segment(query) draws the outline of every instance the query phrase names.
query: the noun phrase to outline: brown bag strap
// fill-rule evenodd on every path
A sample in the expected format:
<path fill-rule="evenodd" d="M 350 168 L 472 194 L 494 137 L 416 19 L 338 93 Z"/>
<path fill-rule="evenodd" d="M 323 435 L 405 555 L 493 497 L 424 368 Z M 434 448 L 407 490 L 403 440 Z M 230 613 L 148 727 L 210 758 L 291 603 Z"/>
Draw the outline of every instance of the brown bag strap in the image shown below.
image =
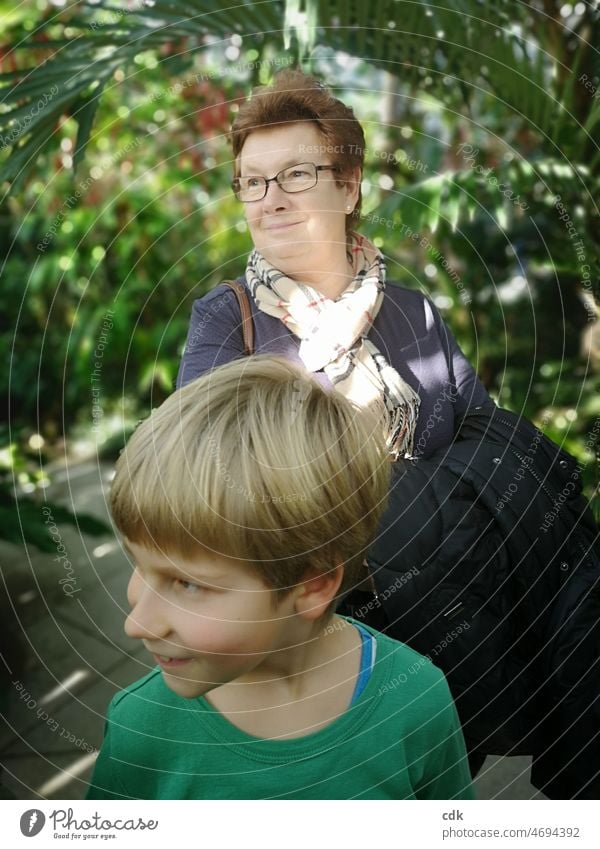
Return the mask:
<path fill-rule="evenodd" d="M 223 281 L 223 285 L 227 286 L 235 292 L 239 304 L 242 322 L 242 327 L 245 355 L 250 357 L 254 352 L 254 329 L 250 304 L 245 286 L 237 281 L 228 281 Z"/>

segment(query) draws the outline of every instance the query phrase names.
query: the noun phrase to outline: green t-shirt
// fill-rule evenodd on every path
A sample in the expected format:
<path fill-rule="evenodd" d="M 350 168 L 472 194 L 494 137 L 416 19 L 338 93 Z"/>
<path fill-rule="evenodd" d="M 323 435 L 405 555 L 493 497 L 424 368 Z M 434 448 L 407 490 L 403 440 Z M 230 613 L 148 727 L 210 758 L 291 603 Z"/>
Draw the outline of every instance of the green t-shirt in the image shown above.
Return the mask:
<path fill-rule="evenodd" d="M 431 662 L 399 642 L 368 628 L 377 640 L 374 669 L 360 697 L 346 712 L 329 725 L 309 735 L 282 741 L 254 737 L 238 729 L 202 697 L 187 700 L 168 689 L 158 668 L 114 697 L 110 704 L 103 743 L 86 798 L 92 799 L 472 799 L 473 792 L 459 721 L 445 678 Z"/>

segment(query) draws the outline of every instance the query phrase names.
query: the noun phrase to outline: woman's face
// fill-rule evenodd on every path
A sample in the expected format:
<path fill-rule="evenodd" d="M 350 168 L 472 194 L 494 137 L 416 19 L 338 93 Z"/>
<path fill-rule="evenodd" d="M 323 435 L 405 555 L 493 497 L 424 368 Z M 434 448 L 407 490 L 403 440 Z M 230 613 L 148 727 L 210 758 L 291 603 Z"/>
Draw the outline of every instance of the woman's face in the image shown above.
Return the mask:
<path fill-rule="evenodd" d="M 266 196 L 261 200 L 244 204 L 247 221 L 255 247 L 273 265 L 288 275 L 305 275 L 334 268 L 345 262 L 346 239 L 345 220 L 347 213 L 353 210 L 358 198 L 360 175 L 358 169 L 353 179 L 340 187 L 336 184 L 334 171 L 319 171 L 317 185 L 311 189 L 293 194 L 287 193 L 275 182 L 269 183 Z M 258 130 L 250 134 L 244 144 L 239 158 L 240 176 L 262 176 L 270 179 L 287 166 L 308 162 L 318 165 L 331 165 L 333 156 L 315 125 L 309 122 L 299 122 L 283 126 L 277 126 Z"/>

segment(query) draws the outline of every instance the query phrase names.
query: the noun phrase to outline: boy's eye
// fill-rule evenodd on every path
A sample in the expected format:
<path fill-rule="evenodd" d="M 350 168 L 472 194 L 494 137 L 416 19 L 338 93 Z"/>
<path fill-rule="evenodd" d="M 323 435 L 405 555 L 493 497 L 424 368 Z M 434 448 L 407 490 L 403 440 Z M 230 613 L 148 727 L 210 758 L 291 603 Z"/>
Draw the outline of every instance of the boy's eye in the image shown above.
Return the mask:
<path fill-rule="evenodd" d="M 187 594 L 193 594 L 205 590 L 206 588 L 200 585 L 187 581 L 179 579 L 175 579 L 175 584 L 178 589 L 180 589 Z"/>

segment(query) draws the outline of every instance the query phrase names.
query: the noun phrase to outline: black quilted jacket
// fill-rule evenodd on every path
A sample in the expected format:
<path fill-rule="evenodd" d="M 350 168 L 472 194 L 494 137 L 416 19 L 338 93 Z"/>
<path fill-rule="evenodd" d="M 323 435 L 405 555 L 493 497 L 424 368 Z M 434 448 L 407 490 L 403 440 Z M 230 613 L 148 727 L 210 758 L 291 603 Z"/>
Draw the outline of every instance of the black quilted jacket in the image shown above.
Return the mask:
<path fill-rule="evenodd" d="M 600 787 L 600 565 L 598 530 L 582 496 L 577 463 L 527 421 L 497 407 L 472 409 L 463 422 L 452 445 L 426 460 L 396 463 L 389 504 L 369 559 L 370 570 L 389 624 L 386 632 L 427 655 L 445 672 L 460 714 L 469 750 L 489 754 L 533 754 L 532 782 L 550 798 L 598 798 Z"/>

